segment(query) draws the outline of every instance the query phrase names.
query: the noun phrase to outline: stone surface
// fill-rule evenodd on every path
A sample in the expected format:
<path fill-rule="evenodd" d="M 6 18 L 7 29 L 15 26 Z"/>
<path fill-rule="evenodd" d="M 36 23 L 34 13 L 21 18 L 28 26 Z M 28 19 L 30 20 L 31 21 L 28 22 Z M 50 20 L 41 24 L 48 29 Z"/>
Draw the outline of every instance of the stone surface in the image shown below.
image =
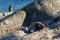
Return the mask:
<path fill-rule="evenodd" d="M 15 13 L 12 13 L 12 14 L 5 17 L 0 20 L 0 30 L 3 30 L 13 28 L 21 26 L 19 27 L 21 27 L 24 21 L 26 14 L 24 11 L 19 11 Z"/>
<path fill-rule="evenodd" d="M 26 12 L 26 18 L 24 22 L 24 26 L 29 26 L 31 23 L 39 21 L 40 22 L 46 22 L 48 20 L 49 22 L 49 19 L 52 19 L 52 16 L 47 14 L 44 10 L 40 9 L 40 6 L 40 4 L 37 5 L 37 4 L 34 3 L 36 2 L 32 3 L 25 7 L 20 10 L 22 10 Z M 37 6 L 38 6 L 39 6 L 38 8 Z M 27 10 L 28 10 L 28 11 L 27 12 Z"/>
<path fill-rule="evenodd" d="M 43 23 L 45 22 L 45 24 L 47 24 L 48 25 L 48 28 L 47 27 L 38 31 L 32 32 L 31 34 L 28 34 L 26 35 L 26 33 L 24 33 L 24 31 L 21 31 L 21 30 L 20 31 L 17 31 L 13 33 L 8 35 L 2 36 L 0 37 L 1 40 L 8 40 L 9 39 L 9 40 L 60 40 L 60 22 L 59 21 L 52 24 L 51 24 L 51 26 L 50 25 L 48 25 L 48 23 L 50 21 L 51 22 L 52 20 L 48 20 L 48 19 L 50 19 L 51 16 L 55 17 L 60 16 L 60 13 L 59 12 L 60 12 L 60 5 L 59 5 L 60 3 L 59 2 L 60 2 L 60 0 L 36 0 L 35 2 L 25 7 L 22 10 L 26 11 L 27 16 L 26 17 L 25 23 L 26 25 L 31 24 L 33 22 L 39 21 Z M 19 12 L 16 13 L 16 15 L 12 16 L 12 18 L 8 19 L 10 21 L 10 19 L 11 19 L 11 22 L 13 20 L 15 26 L 14 27 L 15 27 L 16 25 L 15 25 L 16 22 L 18 24 L 19 22 L 23 22 L 18 20 L 18 19 L 20 19 L 20 16 L 22 16 L 21 19 L 23 18 L 24 19 L 25 16 L 22 16 L 22 15 L 24 15 L 24 14 L 19 15 Z M 50 26 L 52 28 L 53 27 L 54 28 L 56 26 L 56 29 L 49 29 Z M 32 25 L 31 29 L 34 29 L 34 26 Z M 15 20 L 15 17 L 18 21 L 17 22 L 16 21 L 14 21 Z M 3 26 L 5 24 L 1 23 L 2 26 L 5 27 Z M 24 12 L 21 12 L 21 13 L 24 13 Z M 47 21 L 48 20 L 48 22 Z M 17 16 L 17 17 L 16 17 Z M 14 20 L 13 19 L 14 19 Z M 35 24 L 34 24 L 35 25 Z M 24 26 L 25 27 L 25 26 Z M 54 26 L 54 27 L 53 27 Z M 28 30 L 28 29 L 27 30 Z"/>
<path fill-rule="evenodd" d="M 27 6 L 22 9 L 22 10 L 26 11 L 27 16 L 26 17 L 24 24 L 24 26 L 29 25 L 33 22 L 39 21 L 45 24 L 49 24 L 47 23 L 53 21 L 50 19 L 56 18 L 54 17 L 60 16 L 60 4 L 59 6 L 60 2 L 59 4 L 60 0 L 35 0 L 35 2 L 30 4 L 30 5 Z M 28 11 L 27 12 L 27 10 L 28 10 Z M 60 18 L 59 17 L 59 19 L 60 19 Z"/>
<path fill-rule="evenodd" d="M 58 36 L 58 34 L 60 35 L 59 33 L 57 33 L 55 34 L 55 31 L 51 29 L 48 29 L 47 28 L 34 32 L 30 34 L 26 34 L 26 33 L 24 33 L 24 31 L 20 30 L 13 33 L 12 34 L 5 35 L 0 37 L 1 40 L 8 40 L 9 39 L 9 40 L 56 40 L 57 39 L 57 40 L 60 40 L 59 38 L 60 36 Z M 57 31 L 56 31 L 57 32 Z M 22 34 L 23 34 L 23 35 Z M 22 36 L 21 36 L 22 35 Z"/>
<path fill-rule="evenodd" d="M 36 0 L 36 3 L 35 4 L 37 4 L 41 6 L 42 10 L 46 11 L 49 15 L 56 17 L 56 16 L 60 16 L 60 0 Z M 36 6 L 37 6 L 38 5 L 36 5 Z"/>
<path fill-rule="evenodd" d="M 17 36 L 21 36 L 21 37 L 26 35 L 27 34 L 23 32 L 25 31 L 20 30 L 13 33 L 13 35 Z"/>

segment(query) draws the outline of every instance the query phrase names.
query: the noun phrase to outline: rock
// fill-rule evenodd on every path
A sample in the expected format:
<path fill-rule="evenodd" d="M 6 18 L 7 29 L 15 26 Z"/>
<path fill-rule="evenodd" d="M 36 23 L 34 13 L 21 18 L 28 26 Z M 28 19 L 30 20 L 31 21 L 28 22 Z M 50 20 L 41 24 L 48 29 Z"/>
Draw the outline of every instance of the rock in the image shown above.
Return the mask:
<path fill-rule="evenodd" d="M 37 21 L 43 20 L 45 22 L 45 24 L 48 23 L 44 20 L 45 19 L 47 20 L 49 18 L 50 19 L 51 18 L 45 15 L 47 13 L 48 15 L 53 16 L 53 17 L 60 16 L 60 13 L 59 12 L 60 12 L 60 5 L 59 5 L 60 3 L 59 2 L 60 2 L 60 0 L 37 0 L 35 1 L 35 5 L 33 4 L 33 5 L 31 5 L 25 8 L 25 9 L 23 9 L 24 11 L 20 11 L 13 15 L 13 16 L 10 17 L 7 19 L 8 20 L 10 21 L 10 23 L 8 23 L 8 25 L 6 27 L 9 27 L 9 28 L 12 27 L 13 28 L 13 27 L 16 27 L 17 25 L 21 26 L 22 25 L 26 15 L 24 11 L 26 11 L 27 12 L 27 17 L 29 18 L 29 17 L 31 17 L 30 13 L 32 14 L 32 13 L 35 13 L 36 16 L 34 17 L 34 14 L 31 16 L 34 17 L 35 19 L 31 18 L 34 20 L 37 18 Z M 51 28 L 52 26 L 57 26 L 59 30 L 52 30 L 52 29 L 47 28 L 44 24 L 42 24 L 41 22 L 35 22 L 33 23 L 28 27 L 28 29 L 26 28 L 26 30 L 30 30 L 30 32 L 33 32 L 32 33 L 28 35 L 28 34 L 26 35 L 26 33 L 23 32 L 22 30 L 18 31 L 15 32 L 11 35 L 12 37 L 7 36 L 7 37 L 4 37 L 7 40 L 7 37 L 9 37 L 11 40 L 53 40 L 52 38 L 54 37 L 57 37 L 58 36 L 58 33 L 60 35 L 59 33 L 60 33 L 60 22 L 55 22 L 55 23 L 51 24 Z M 2 23 L 4 23 L 3 21 L 1 24 L 3 25 L 0 25 L 1 27 L 5 27 L 5 25 L 3 24 Z M 31 22 L 31 19 L 29 23 Z M 14 35 L 13 37 L 12 35 Z M 53 39 L 56 40 L 56 39 Z M 38 8 L 36 9 L 36 8 Z M 29 10 L 27 11 L 27 10 Z M 41 12 L 41 11 L 43 11 Z M 45 12 L 47 12 L 45 13 Z M 20 18 L 22 18 L 20 19 Z M 39 19 L 41 19 L 39 20 Z M 10 24 L 10 23 L 12 23 Z M 32 10 L 33 9 L 33 10 Z M 29 15 L 28 14 L 29 14 Z M 29 20 L 28 20 L 29 21 Z M 51 20 L 50 21 L 51 21 Z M 49 21 L 48 21 L 49 22 Z M 27 22 L 26 22 L 27 23 Z M 58 40 L 58 39 L 57 40 Z"/>
<path fill-rule="evenodd" d="M 56 34 L 55 35 L 54 30 L 45 28 L 46 29 L 44 29 L 37 31 L 34 32 L 30 34 L 29 35 L 25 33 L 21 30 L 15 32 L 10 35 L 10 34 L 4 37 L 3 35 L 0 39 L 4 39 L 5 37 L 5 40 L 7 40 L 7 38 L 11 38 L 8 40 L 54 40 L 52 38 L 56 39 L 54 38 L 54 37 L 58 37 L 58 34 Z M 59 38 L 56 38 L 57 39 Z"/>
<path fill-rule="evenodd" d="M 52 38 L 54 39 L 59 38 L 60 40 L 60 33 L 58 34 L 57 35 Z"/>
<path fill-rule="evenodd" d="M 9 22 L 10 21 L 6 20 L 5 19 L 4 24 L 8 24 Z"/>
<path fill-rule="evenodd" d="M 41 4 L 37 4 L 40 3 L 41 0 L 37 1 L 39 0 L 35 0 L 35 2 L 34 3 L 37 9 L 40 10 L 42 9 L 40 5 Z"/>
<path fill-rule="evenodd" d="M 4 29 L 3 30 L 7 28 L 11 29 L 10 28 L 12 27 L 13 28 L 17 27 L 16 28 L 20 26 L 21 27 L 24 21 L 26 14 L 24 11 L 19 11 L 15 13 L 9 15 L 4 18 L 2 18 L 2 21 L 0 20 L 1 21 L 0 24 L 2 24 L 4 25 L 0 25 L 0 27 L 3 27 Z M 18 14 L 17 15 L 17 13 L 18 13 Z M 4 24 L 4 23 L 5 23 L 6 24 Z M 1 28 L 1 29 L 2 29 L 3 28 Z"/>
<path fill-rule="evenodd" d="M 55 21 L 57 22 L 53 22 L 49 25 L 48 23 L 48 27 L 52 28 L 50 29 L 56 29 L 54 28 L 58 29 L 56 28 L 60 27 L 60 21 Z"/>
<path fill-rule="evenodd" d="M 27 26 L 30 25 L 31 23 L 38 21 L 43 23 L 50 20 L 50 19 L 52 19 L 52 15 L 48 15 L 48 13 L 46 12 L 46 10 L 44 10 L 45 8 L 42 8 L 46 6 L 41 7 L 43 4 L 40 5 L 40 2 L 44 0 L 39 0 L 39 1 L 38 0 L 35 0 L 36 1 L 21 9 L 24 10 L 26 12 L 27 16 L 26 15 L 25 24 L 24 25 L 27 25 Z M 29 10 L 27 11 L 27 10 Z M 28 22 L 26 23 L 26 22 Z M 38 1 L 38 2 L 37 2 Z M 38 3 L 39 3 L 39 4 Z M 50 14 L 50 13 L 49 14 Z"/>
<path fill-rule="evenodd" d="M 15 32 L 14 31 L 13 35 L 21 37 L 26 35 L 27 34 L 23 32 L 25 31 L 20 30 Z"/>
<path fill-rule="evenodd" d="M 60 0 L 37 0 L 36 3 L 37 4 L 39 4 L 43 10 L 42 11 L 44 10 L 46 12 L 50 15 L 56 17 L 56 16 L 60 16 L 60 7 L 59 3 L 60 5 Z M 37 6 L 37 5 L 36 4 L 36 6 Z"/>
<path fill-rule="evenodd" d="M 47 39 L 52 40 L 52 37 L 55 36 L 54 31 L 54 30 L 42 29 L 42 30 L 34 32 L 34 33 L 27 35 L 23 37 L 23 40 L 43 40 L 43 39 L 47 40 L 49 40 Z"/>

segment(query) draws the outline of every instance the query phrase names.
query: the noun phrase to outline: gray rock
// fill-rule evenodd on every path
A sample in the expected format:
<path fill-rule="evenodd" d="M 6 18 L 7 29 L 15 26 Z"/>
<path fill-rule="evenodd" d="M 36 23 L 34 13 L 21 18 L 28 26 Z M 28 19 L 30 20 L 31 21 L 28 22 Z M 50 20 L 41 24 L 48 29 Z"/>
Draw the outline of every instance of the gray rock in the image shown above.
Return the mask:
<path fill-rule="evenodd" d="M 47 39 L 51 40 L 54 35 L 55 35 L 53 30 L 43 29 L 44 30 L 37 31 L 31 34 L 27 35 L 23 37 L 23 40 L 44 40 L 42 39 L 47 40 L 49 40 Z"/>
<path fill-rule="evenodd" d="M 26 16 L 25 24 L 24 25 L 27 25 L 27 26 L 30 25 L 32 22 L 36 22 L 36 21 L 45 22 L 49 21 L 49 19 L 52 19 L 52 15 L 50 15 L 50 13 L 46 12 L 46 10 L 45 11 L 43 7 L 45 7 L 45 6 L 41 6 L 45 4 L 42 4 L 40 2 L 44 0 L 39 0 L 40 1 L 37 0 L 34 2 L 23 8 L 22 8 L 22 10 L 26 11 L 27 16 Z M 37 1 L 38 1 L 38 2 Z M 41 4 L 41 5 L 40 4 Z M 28 11 L 27 11 L 28 10 Z M 49 15 L 48 14 L 49 14 Z"/>
<path fill-rule="evenodd" d="M 21 31 L 17 31 L 13 33 L 6 36 L 6 35 L 1 37 L 0 39 L 3 40 L 9 40 L 7 39 L 11 40 L 53 40 L 60 39 L 60 38 L 56 38 L 60 36 L 57 34 L 55 34 L 54 30 L 50 29 L 49 30 L 46 28 L 43 29 L 35 32 L 34 32 L 28 35 L 28 33 L 26 36 L 24 32 L 20 30 Z M 23 34 L 23 36 L 20 35 Z M 52 39 L 52 38 L 53 38 L 54 39 Z"/>
<path fill-rule="evenodd" d="M 4 18 L 2 18 L 2 21 L 0 23 L 0 30 L 8 29 L 9 27 L 9 29 L 12 28 L 19 27 L 20 26 L 21 27 L 23 23 L 26 16 L 26 13 L 23 11 L 19 11 L 15 13 L 11 13 L 13 14 L 7 16 Z M 3 25 L 2 26 L 2 24 L 3 24 Z"/>
<path fill-rule="evenodd" d="M 20 30 L 13 33 L 13 35 L 20 37 L 25 36 L 27 34 L 23 32 L 25 31 Z"/>
<path fill-rule="evenodd" d="M 40 7 L 42 8 L 42 10 L 46 11 L 49 15 L 56 17 L 56 16 L 60 16 L 60 0 L 37 0 L 35 3 L 36 4 L 40 5 Z M 36 6 L 37 6 L 37 5 Z M 38 8 L 38 7 L 37 7 Z"/>

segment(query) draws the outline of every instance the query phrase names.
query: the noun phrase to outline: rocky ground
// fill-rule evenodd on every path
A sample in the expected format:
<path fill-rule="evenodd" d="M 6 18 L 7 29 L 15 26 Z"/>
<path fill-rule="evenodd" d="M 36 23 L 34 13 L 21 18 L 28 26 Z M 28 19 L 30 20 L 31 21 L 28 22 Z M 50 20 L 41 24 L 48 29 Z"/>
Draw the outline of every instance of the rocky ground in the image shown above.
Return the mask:
<path fill-rule="evenodd" d="M 10 33 L 6 35 L 0 36 L 0 40 L 60 40 L 60 12 L 59 14 L 60 10 L 60 5 L 59 7 L 60 2 L 59 4 L 60 0 L 35 0 L 35 2 L 21 9 L 22 10 L 26 12 L 26 17 L 22 26 L 23 27 L 25 27 L 21 30 L 18 30 L 14 32 Z M 39 22 L 41 23 L 37 23 L 37 26 L 35 22 Z M 16 16 L 16 15 L 15 14 L 15 16 Z M 20 17 L 20 16 L 19 15 L 19 17 Z M 23 17 L 23 16 L 22 15 L 22 17 Z M 15 17 L 14 16 L 14 18 L 15 18 Z M 17 18 L 17 20 L 18 20 L 18 19 Z M 20 22 L 20 21 L 19 20 L 19 22 Z"/>
<path fill-rule="evenodd" d="M 57 26 L 57 28 L 53 29 L 51 29 L 47 28 L 47 27 L 40 30 L 38 30 L 34 32 L 28 34 L 27 31 L 28 33 L 27 29 L 26 28 L 22 30 L 18 30 L 14 32 L 7 35 L 1 36 L 0 39 L 3 40 L 60 40 L 60 25 Z M 34 25 L 33 27 L 35 27 Z M 27 32 L 25 32 L 26 30 Z M 55 24 L 55 23 L 54 22 L 54 24 Z"/>
<path fill-rule="evenodd" d="M 10 15 L 3 17 L 5 18 L 0 19 L 0 36 L 8 33 L 13 32 L 21 28 L 21 26 L 23 23 L 26 15 L 24 11 L 18 11 L 20 12 L 13 13 Z M 22 17 L 22 15 L 23 15 L 23 16 Z"/>

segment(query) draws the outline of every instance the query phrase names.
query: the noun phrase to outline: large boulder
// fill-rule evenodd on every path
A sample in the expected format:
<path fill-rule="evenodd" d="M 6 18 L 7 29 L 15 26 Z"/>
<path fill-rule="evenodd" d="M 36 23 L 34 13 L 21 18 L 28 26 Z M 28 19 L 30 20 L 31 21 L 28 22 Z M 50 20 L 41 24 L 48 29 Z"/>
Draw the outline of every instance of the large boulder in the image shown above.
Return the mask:
<path fill-rule="evenodd" d="M 21 10 L 25 11 L 27 15 L 24 23 L 24 26 L 28 26 L 32 23 L 37 21 L 41 22 L 44 22 L 50 19 L 52 19 L 52 16 L 49 15 L 43 10 L 42 9 L 40 5 L 41 4 L 39 4 L 35 2 L 32 3 L 21 9 Z M 27 12 L 27 10 L 28 10 L 28 11 Z"/>
<path fill-rule="evenodd" d="M 21 27 L 24 21 L 26 14 L 24 11 L 19 11 L 15 13 L 13 13 L 10 15 L 6 16 L 6 17 L 1 19 L 0 22 L 0 30 L 8 29 L 9 27 L 9 29 L 12 28 L 12 29 L 16 27 L 20 27 L 19 26 Z"/>
<path fill-rule="evenodd" d="M 49 14 L 50 15 L 56 17 L 56 16 L 60 16 L 60 0 L 36 0 L 35 3 L 35 4 L 39 4 L 35 6 L 39 6 L 43 9 L 41 10 L 43 10 Z M 38 8 L 39 7 L 37 7 L 37 8 Z"/>

